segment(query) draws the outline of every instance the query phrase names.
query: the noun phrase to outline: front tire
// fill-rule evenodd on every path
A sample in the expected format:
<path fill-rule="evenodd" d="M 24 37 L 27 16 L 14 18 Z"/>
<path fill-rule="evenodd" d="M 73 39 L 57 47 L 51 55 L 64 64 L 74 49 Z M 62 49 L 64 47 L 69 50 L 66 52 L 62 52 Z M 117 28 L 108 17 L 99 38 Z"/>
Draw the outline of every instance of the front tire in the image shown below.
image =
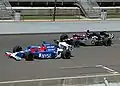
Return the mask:
<path fill-rule="evenodd" d="M 104 40 L 104 45 L 107 46 L 111 46 L 112 45 L 112 41 L 110 39 L 106 38 Z"/>

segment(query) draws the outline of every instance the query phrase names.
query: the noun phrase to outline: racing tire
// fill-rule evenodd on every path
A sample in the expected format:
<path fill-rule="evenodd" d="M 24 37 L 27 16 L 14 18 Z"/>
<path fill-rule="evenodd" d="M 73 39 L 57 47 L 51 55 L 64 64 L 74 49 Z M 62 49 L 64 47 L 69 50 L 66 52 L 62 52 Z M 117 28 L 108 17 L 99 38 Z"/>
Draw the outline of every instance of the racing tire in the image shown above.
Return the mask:
<path fill-rule="evenodd" d="M 112 45 L 112 41 L 110 39 L 106 38 L 104 40 L 104 46 L 111 46 Z"/>
<path fill-rule="evenodd" d="M 32 53 L 25 53 L 25 60 L 28 61 L 33 61 L 34 59 L 34 57 Z"/>
<path fill-rule="evenodd" d="M 64 59 L 70 59 L 71 55 L 71 52 L 68 50 L 63 50 L 61 54 L 61 58 Z"/>
<path fill-rule="evenodd" d="M 96 46 L 96 42 L 93 40 L 91 40 L 91 44 L 94 46 Z"/>
<path fill-rule="evenodd" d="M 76 48 L 80 47 L 80 42 L 79 41 L 75 41 L 74 46 Z"/>
<path fill-rule="evenodd" d="M 110 40 L 107 41 L 107 46 L 111 46 L 112 45 L 112 41 Z"/>
<path fill-rule="evenodd" d="M 17 52 L 22 51 L 22 47 L 18 45 L 14 47 L 13 48 L 13 53 Z"/>
<path fill-rule="evenodd" d="M 66 34 L 62 34 L 60 37 L 60 41 L 63 41 L 64 39 L 68 39 L 68 35 Z"/>

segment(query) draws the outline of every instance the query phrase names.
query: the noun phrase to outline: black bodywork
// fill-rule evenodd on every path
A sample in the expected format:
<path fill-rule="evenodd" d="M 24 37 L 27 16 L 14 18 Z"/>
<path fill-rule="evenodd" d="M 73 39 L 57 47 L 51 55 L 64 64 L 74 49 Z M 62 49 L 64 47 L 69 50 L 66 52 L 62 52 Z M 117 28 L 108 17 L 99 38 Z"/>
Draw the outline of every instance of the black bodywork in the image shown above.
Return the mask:
<path fill-rule="evenodd" d="M 99 46 L 103 46 L 101 45 L 107 46 L 111 46 L 112 44 L 112 40 L 114 37 L 115 36 L 111 33 L 105 32 L 106 31 L 102 31 L 100 32 L 91 32 L 87 33 L 87 31 L 84 35 L 84 36 L 80 34 L 73 34 L 73 35 L 70 39 L 69 36 L 66 34 L 62 34 L 60 37 L 60 41 L 63 42 L 63 41 L 69 44 L 75 46 L 73 47 L 85 46 L 86 44 L 82 42 L 81 41 L 87 38 L 89 39 L 93 39 L 91 38 L 95 36 L 97 37 L 94 42 L 96 42 L 92 45 Z"/>

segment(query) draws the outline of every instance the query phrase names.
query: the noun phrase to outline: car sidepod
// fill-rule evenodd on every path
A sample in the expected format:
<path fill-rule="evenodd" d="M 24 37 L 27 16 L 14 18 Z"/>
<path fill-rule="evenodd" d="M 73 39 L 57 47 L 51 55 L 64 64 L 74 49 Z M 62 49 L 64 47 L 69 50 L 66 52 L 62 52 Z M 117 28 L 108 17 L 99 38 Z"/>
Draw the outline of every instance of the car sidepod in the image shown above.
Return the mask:
<path fill-rule="evenodd" d="M 38 59 L 51 59 L 56 57 L 56 52 L 52 51 L 44 51 L 42 52 L 43 51 L 34 53 L 35 57 Z"/>

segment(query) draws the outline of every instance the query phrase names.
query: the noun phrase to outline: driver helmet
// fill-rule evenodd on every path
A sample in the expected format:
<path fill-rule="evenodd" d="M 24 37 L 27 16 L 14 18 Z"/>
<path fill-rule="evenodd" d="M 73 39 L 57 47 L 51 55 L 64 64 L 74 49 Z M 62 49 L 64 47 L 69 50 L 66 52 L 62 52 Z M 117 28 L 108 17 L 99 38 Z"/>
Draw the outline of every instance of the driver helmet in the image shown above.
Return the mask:
<path fill-rule="evenodd" d="M 44 44 L 47 42 L 43 41 L 43 45 Z"/>
<path fill-rule="evenodd" d="M 87 33 L 90 33 L 89 29 L 88 31 L 87 29 Z"/>

